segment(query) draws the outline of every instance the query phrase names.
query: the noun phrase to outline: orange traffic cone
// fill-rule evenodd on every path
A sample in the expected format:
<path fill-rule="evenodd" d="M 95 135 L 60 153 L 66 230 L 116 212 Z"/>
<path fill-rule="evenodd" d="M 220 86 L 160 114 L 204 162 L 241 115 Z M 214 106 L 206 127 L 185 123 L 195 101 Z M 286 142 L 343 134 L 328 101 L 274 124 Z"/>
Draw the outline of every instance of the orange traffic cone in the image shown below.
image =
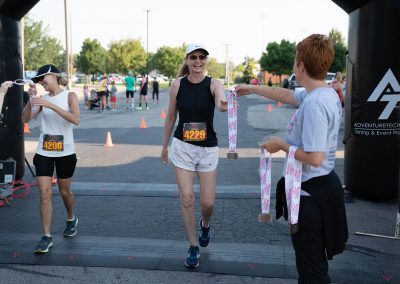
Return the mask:
<path fill-rule="evenodd" d="M 142 117 L 140 125 L 140 128 L 144 128 L 142 129 L 146 128 L 147 128 L 147 126 L 143 115 Z"/>
<path fill-rule="evenodd" d="M 279 100 L 278 105 L 278 107 L 282 107 L 282 104 Z"/>
<path fill-rule="evenodd" d="M 52 185 L 55 185 L 57 183 L 57 179 L 54 178 L 54 174 L 52 177 L 52 182 L 51 180 Z"/>
<path fill-rule="evenodd" d="M 267 111 L 270 112 L 272 112 L 272 105 L 270 104 L 269 103 Z"/>
<path fill-rule="evenodd" d="M 161 119 L 165 119 L 166 118 L 166 114 L 165 113 L 164 108 L 162 108 L 161 115 L 160 114 Z"/>
<path fill-rule="evenodd" d="M 115 146 L 113 145 L 110 131 L 107 132 L 106 140 L 106 144 L 103 146 L 107 147 L 111 147 Z"/>
<path fill-rule="evenodd" d="M 31 133 L 31 132 L 27 123 L 24 123 L 24 133 Z"/>

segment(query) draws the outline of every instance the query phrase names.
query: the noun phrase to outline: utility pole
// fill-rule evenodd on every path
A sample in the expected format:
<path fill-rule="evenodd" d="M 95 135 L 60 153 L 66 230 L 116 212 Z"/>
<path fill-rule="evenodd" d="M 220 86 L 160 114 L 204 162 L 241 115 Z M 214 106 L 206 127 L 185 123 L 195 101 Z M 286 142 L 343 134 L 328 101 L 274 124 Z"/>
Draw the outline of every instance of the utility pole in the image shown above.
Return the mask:
<path fill-rule="evenodd" d="M 229 89 L 230 85 L 230 70 L 229 53 L 229 45 L 227 44 L 225 44 L 225 83 L 227 83 L 227 86 Z"/>
<path fill-rule="evenodd" d="M 146 19 L 147 23 L 146 28 L 147 28 L 146 37 L 146 74 L 150 73 L 149 72 L 149 14 L 150 10 L 145 10 L 146 12 Z"/>
<path fill-rule="evenodd" d="M 66 69 L 68 84 L 67 89 L 69 90 L 71 89 L 70 74 L 70 63 L 69 56 L 70 52 L 69 47 L 69 35 L 68 16 L 68 9 L 67 0 L 64 0 L 64 5 L 65 23 L 65 31 L 66 49 Z"/>

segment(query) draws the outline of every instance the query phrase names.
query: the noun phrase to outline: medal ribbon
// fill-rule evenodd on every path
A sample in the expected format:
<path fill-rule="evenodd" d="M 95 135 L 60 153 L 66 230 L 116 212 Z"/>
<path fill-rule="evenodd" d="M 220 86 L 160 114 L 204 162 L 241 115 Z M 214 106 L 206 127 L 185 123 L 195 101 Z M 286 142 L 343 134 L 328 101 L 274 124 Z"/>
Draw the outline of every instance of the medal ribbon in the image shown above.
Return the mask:
<path fill-rule="evenodd" d="M 290 146 L 288 156 L 287 163 L 285 171 L 285 189 L 286 197 L 288 212 L 288 220 L 290 225 L 298 224 L 298 220 L 300 201 L 301 183 L 302 171 L 302 163 L 295 159 L 295 152 L 298 148 L 294 146 Z"/>
<path fill-rule="evenodd" d="M 261 205 L 262 213 L 265 214 L 269 214 L 270 210 L 270 206 L 271 186 L 271 153 L 269 153 L 268 164 L 266 162 L 265 155 L 265 151 L 263 147 L 260 147 L 259 151 L 260 157 L 260 174 L 261 196 Z"/>
<path fill-rule="evenodd" d="M 237 110 L 234 102 L 236 98 L 236 93 L 234 90 L 230 90 L 227 97 L 228 105 L 228 119 L 229 147 L 229 152 L 231 153 L 235 153 L 236 151 L 237 135 Z"/>

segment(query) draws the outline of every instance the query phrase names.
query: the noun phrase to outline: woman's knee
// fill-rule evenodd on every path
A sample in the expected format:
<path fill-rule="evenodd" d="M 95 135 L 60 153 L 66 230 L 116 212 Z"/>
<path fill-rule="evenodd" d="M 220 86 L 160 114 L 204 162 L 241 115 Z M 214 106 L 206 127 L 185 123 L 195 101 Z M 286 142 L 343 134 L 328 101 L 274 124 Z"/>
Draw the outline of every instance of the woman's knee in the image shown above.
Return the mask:
<path fill-rule="evenodd" d="M 70 188 L 68 187 L 59 187 L 59 191 L 60 195 L 64 198 L 65 197 L 73 196 L 73 194 Z"/>
<path fill-rule="evenodd" d="M 215 206 L 215 205 L 214 201 L 202 201 L 200 202 L 201 208 L 204 211 L 213 211 Z"/>
<path fill-rule="evenodd" d="M 195 202 L 195 198 L 194 194 L 184 194 L 182 195 L 181 196 L 181 203 L 184 208 L 188 208 L 193 207 Z"/>
<path fill-rule="evenodd" d="M 52 188 L 40 188 L 40 202 L 43 203 L 47 203 L 51 202 L 52 194 Z"/>

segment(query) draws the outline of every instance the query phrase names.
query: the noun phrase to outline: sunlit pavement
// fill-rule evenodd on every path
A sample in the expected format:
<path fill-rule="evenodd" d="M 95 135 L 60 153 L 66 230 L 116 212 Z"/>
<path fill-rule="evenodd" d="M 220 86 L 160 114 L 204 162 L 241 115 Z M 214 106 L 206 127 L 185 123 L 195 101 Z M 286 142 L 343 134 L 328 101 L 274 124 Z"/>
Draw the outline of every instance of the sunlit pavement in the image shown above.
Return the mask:
<path fill-rule="evenodd" d="M 239 99 L 240 107 L 238 114 L 238 160 L 227 160 L 227 123 L 226 114 L 215 112 L 215 128 L 218 134 L 220 150 L 216 206 L 212 224 L 212 241 L 209 247 L 201 250 L 200 267 L 194 271 L 186 269 L 183 264 L 187 248 L 180 212 L 178 194 L 171 165 L 163 166 L 159 160 L 163 127 L 162 111 L 167 112 L 168 94 L 165 90 L 160 93 L 160 103 L 154 106 L 149 93 L 149 110 L 135 111 L 125 109 L 123 92 L 118 94 L 118 112 L 81 110 L 81 124 L 75 128 L 76 151 L 79 160 L 72 187 L 76 197 L 76 213 L 79 218 L 79 233 L 75 239 L 64 239 L 60 238 L 65 222 L 65 213 L 61 199 L 56 190 L 53 199 L 53 226 L 54 246 L 49 254 L 42 256 L 33 255 L 32 250 L 40 238 L 41 229 L 39 217 L 37 188 L 33 187 L 29 195 L 22 199 L 14 199 L 9 208 L 0 208 L 0 218 L 2 225 L 0 248 L 0 282 L 11 279 L 16 283 L 31 281 L 38 283 L 120 283 L 124 281 L 134 283 L 199 283 L 204 281 L 222 283 L 297 283 L 294 256 L 286 221 L 276 220 L 270 223 L 259 223 L 257 219 L 260 209 L 258 165 L 258 145 L 268 135 L 283 136 L 287 121 L 294 109 L 252 96 Z M 354 232 L 364 232 L 393 236 L 395 227 L 397 206 L 395 201 L 384 203 L 376 203 L 354 198 L 354 203 L 346 203 L 350 235 L 346 251 L 330 262 L 330 276 L 334 283 L 395 283 L 399 281 L 400 251 L 400 240 L 359 236 Z M 31 163 L 39 133 L 39 121 L 29 122 L 31 133 L 26 135 L 26 159 Z M 282 171 L 283 154 L 273 156 L 273 184 L 277 181 Z M 343 146 L 339 138 L 336 171 L 343 181 Z M 113 147 L 105 147 L 108 130 L 112 136 Z M 34 181 L 27 167 L 24 179 L 30 182 Z M 141 128 L 141 123 L 144 118 L 147 128 Z M 275 202 L 273 194 L 271 209 Z"/>

